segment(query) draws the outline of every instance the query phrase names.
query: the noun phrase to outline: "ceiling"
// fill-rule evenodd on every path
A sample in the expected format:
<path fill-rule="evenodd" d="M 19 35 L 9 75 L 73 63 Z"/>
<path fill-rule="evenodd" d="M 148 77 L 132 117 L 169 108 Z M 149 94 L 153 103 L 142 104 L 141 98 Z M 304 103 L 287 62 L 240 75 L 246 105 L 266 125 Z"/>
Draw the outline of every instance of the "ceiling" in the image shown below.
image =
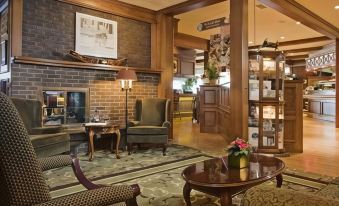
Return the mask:
<path fill-rule="evenodd" d="M 339 28 L 339 9 L 336 9 L 335 11 L 334 7 L 339 5 L 339 0 L 296 0 L 296 1 L 304 6 L 308 9 L 310 10 L 330 23 L 338 28 Z"/>
<path fill-rule="evenodd" d="M 134 5 L 157 11 L 170 6 L 181 3 L 186 1 L 188 0 L 119 0 L 119 1 Z"/>

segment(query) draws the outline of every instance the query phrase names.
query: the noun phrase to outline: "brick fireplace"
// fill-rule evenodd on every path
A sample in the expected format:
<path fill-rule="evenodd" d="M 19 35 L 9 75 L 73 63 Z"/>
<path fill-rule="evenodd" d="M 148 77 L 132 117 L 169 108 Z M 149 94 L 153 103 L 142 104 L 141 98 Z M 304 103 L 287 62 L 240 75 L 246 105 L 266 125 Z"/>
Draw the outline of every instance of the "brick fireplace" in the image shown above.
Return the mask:
<path fill-rule="evenodd" d="M 55 67 L 40 65 L 22 64 L 16 63 L 12 65 L 12 83 L 11 92 L 13 97 L 42 100 L 42 91 L 46 88 L 69 88 L 70 90 L 73 88 L 88 88 L 89 92 L 89 107 L 90 115 L 94 114 L 95 110 L 98 110 L 101 116 L 105 115 L 116 124 L 124 125 L 125 107 L 125 93 L 120 90 L 119 82 L 115 79 L 117 72 L 113 71 L 78 68 Z M 137 73 L 138 81 L 133 83 L 133 89 L 129 94 L 129 102 L 128 106 L 129 112 L 129 119 L 133 120 L 134 106 L 136 98 L 157 97 L 158 91 L 158 86 L 160 79 L 160 74 L 142 73 Z"/>

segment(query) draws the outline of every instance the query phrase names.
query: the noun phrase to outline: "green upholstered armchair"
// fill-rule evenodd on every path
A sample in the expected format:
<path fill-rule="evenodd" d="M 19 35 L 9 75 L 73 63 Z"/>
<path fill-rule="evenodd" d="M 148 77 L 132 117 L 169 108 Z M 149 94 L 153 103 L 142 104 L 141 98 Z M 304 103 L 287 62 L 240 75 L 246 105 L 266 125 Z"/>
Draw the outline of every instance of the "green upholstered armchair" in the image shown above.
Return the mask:
<path fill-rule="evenodd" d="M 78 205 L 82 206 L 93 205 L 99 206 L 106 205 L 111 205 L 115 203 L 124 202 L 128 205 L 137 205 L 136 201 L 136 197 L 140 192 L 138 185 L 126 185 L 110 186 L 96 185 L 92 183 L 85 177 L 81 171 L 78 159 L 64 155 L 49 157 L 41 159 L 37 159 L 36 155 L 23 122 L 16 108 L 7 96 L 0 92 L 0 126 L 1 130 L 0 135 L 0 189 L 1 205 L 5 206 L 22 205 L 38 205 L 53 206 Z M 48 187 L 43 176 L 42 171 L 54 168 L 61 167 L 67 165 L 72 165 L 74 172 L 80 183 L 84 185 L 89 190 L 86 191 L 54 199 L 51 198 Z"/>
<path fill-rule="evenodd" d="M 68 134 L 63 132 L 61 126 L 50 126 L 42 127 L 42 106 L 41 102 L 37 100 L 33 100 L 17 98 L 10 98 L 16 107 L 27 130 L 31 141 L 38 157 L 44 157 L 51 156 L 71 151 L 70 150 L 70 138 Z"/>
<path fill-rule="evenodd" d="M 140 99 L 136 100 L 135 111 L 135 121 L 130 122 L 128 126 L 127 133 L 128 152 L 131 153 L 132 144 L 137 143 L 146 143 L 161 144 L 163 147 L 163 155 L 167 154 L 166 153 L 166 149 L 168 140 L 168 135 L 171 125 L 169 121 L 170 99 L 150 98 L 145 99 Z"/>

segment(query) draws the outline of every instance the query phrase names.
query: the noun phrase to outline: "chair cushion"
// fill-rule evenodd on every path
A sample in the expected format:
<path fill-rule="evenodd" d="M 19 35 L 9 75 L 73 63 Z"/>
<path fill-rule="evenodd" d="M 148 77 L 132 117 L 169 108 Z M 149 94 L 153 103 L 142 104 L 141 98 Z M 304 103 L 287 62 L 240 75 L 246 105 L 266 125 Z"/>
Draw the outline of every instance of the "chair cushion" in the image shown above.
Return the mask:
<path fill-rule="evenodd" d="M 167 135 L 168 133 L 168 129 L 167 127 L 153 126 L 136 126 L 134 127 L 129 127 L 128 130 L 128 134 L 135 134 L 152 135 Z"/>
<path fill-rule="evenodd" d="M 34 148 L 39 148 L 44 147 L 62 142 L 69 142 L 70 140 L 70 136 L 65 133 L 56 133 L 54 134 L 47 134 L 35 135 L 31 135 L 29 136 Z"/>
<path fill-rule="evenodd" d="M 167 99 L 161 99 L 155 98 L 153 99 L 143 99 L 141 104 L 142 104 L 141 114 L 140 125 L 146 125 L 161 126 L 165 120 L 166 107 L 166 103 Z"/>

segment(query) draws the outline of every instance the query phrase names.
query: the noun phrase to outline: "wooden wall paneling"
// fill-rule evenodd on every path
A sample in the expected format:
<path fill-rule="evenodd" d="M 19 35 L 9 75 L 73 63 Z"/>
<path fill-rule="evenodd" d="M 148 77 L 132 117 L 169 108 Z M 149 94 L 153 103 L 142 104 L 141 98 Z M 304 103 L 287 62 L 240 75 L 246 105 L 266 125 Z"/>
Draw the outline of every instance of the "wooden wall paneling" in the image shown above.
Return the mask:
<path fill-rule="evenodd" d="M 247 139 L 248 135 L 248 0 L 230 0 L 230 24 L 231 28 L 230 37 L 232 39 L 231 44 L 231 68 L 230 72 L 231 80 L 230 92 L 231 124 L 231 135 L 234 136 L 242 137 Z"/>
<path fill-rule="evenodd" d="M 21 56 L 22 54 L 22 28 L 23 8 L 23 0 L 12 0 L 10 1 L 9 2 L 9 11 L 10 15 L 9 22 L 10 20 L 9 27 L 9 40 L 10 44 L 9 46 L 11 49 L 11 56 Z"/>
<path fill-rule="evenodd" d="M 159 55 L 157 48 L 158 50 L 158 44 L 157 25 L 156 23 L 152 23 L 151 26 L 151 68 L 152 70 L 156 70 L 157 69 L 159 64 L 157 62 L 159 58 L 158 57 L 158 53 Z"/>
<path fill-rule="evenodd" d="M 290 152 L 303 152 L 303 81 L 299 80 L 285 80 L 284 87 L 284 96 L 285 100 L 284 111 L 284 145 L 285 151 Z"/>
<path fill-rule="evenodd" d="M 336 117 L 335 119 L 336 128 L 339 128 L 339 87 L 338 89 L 339 83 L 339 75 L 336 75 L 336 99 L 335 97 L 336 105 Z M 337 38 L 336 41 L 336 50 L 335 48 L 336 54 L 336 74 L 339 74 L 339 38 Z"/>
<path fill-rule="evenodd" d="M 202 85 L 200 88 L 199 96 L 200 102 L 200 132 L 205 133 L 216 133 L 219 131 L 218 128 L 219 112 L 218 108 L 219 96 L 219 86 L 217 85 Z"/>
<path fill-rule="evenodd" d="M 146 22 L 151 23 L 156 23 L 156 12 L 152 10 L 140 7 L 125 3 L 117 1 L 107 0 L 94 1 L 92 0 L 58 0 L 58 1 L 70 4 L 99 11 L 128 18 L 132 19 Z"/>
<path fill-rule="evenodd" d="M 334 39 L 339 38 L 339 29 L 326 21 L 319 16 L 315 14 L 311 11 L 294 0 L 258 0 L 267 6 L 272 8 L 285 15 L 295 20 L 303 23 L 303 24 L 316 31 Z"/>
<path fill-rule="evenodd" d="M 173 21 L 173 17 L 161 14 L 157 14 L 157 51 L 159 52 L 157 56 L 159 59 L 158 65 L 162 72 L 161 79 L 158 88 L 158 96 L 164 98 L 169 98 L 173 103 L 173 44 L 174 38 Z M 172 113 L 173 109 L 173 104 L 171 104 L 170 115 L 170 121 L 173 126 L 173 117 Z M 174 138 L 173 137 L 173 127 L 171 127 L 170 135 L 170 139 Z"/>
<path fill-rule="evenodd" d="M 205 39 L 189 35 L 181 33 L 176 33 L 174 39 L 174 45 L 178 47 L 187 48 L 205 50 L 203 51 L 208 51 L 208 47 L 209 41 Z"/>

